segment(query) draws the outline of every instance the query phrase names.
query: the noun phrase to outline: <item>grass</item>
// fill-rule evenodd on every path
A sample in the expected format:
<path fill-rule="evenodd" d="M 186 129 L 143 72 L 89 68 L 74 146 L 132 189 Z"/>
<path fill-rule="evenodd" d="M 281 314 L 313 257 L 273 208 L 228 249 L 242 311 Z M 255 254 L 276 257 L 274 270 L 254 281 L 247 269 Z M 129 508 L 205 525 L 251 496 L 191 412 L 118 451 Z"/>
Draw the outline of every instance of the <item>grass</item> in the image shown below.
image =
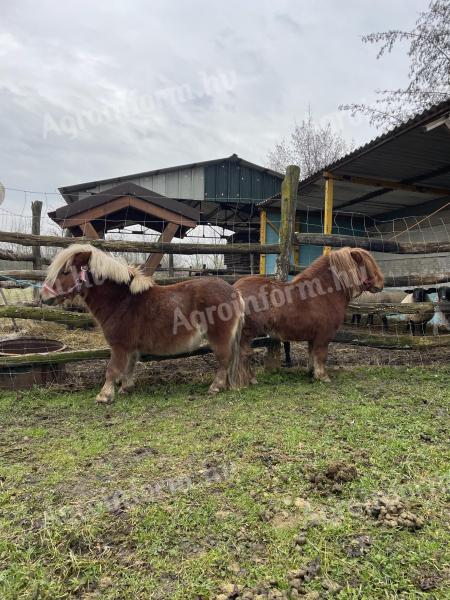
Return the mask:
<path fill-rule="evenodd" d="M 322 591 L 325 579 L 342 585 L 338 598 L 449 598 L 448 513 L 444 512 L 450 495 L 448 431 L 449 370 L 445 368 L 371 368 L 335 373 L 332 385 L 311 384 L 303 372 L 263 375 L 255 388 L 209 398 L 203 383 L 141 389 L 109 407 L 93 405 L 94 390 L 68 394 L 42 389 L 0 395 L 0 596 L 1 600 L 42 598 L 167 599 L 181 600 L 214 598 L 223 583 L 230 582 L 250 586 L 273 579 L 286 589 L 288 571 L 321 557 L 321 573 L 305 586 L 308 592 Z M 402 497 L 413 511 L 425 519 L 425 526 L 417 531 L 387 527 L 361 512 L 360 505 L 378 492 Z M 357 477 L 333 490 L 312 485 L 309 476 L 336 462 L 356 467 Z M 350 558 L 349 543 L 365 534 L 371 543 L 366 554 Z M 292 542 L 302 527 L 307 528 L 306 543 L 297 549 Z"/>

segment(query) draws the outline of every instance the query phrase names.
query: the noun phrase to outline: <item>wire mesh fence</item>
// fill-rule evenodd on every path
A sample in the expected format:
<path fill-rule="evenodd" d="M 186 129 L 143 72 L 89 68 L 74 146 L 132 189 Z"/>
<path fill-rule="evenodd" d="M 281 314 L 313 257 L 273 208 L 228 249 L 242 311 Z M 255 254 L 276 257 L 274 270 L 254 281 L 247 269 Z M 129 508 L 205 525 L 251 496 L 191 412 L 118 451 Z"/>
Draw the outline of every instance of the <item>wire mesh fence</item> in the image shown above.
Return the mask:
<path fill-rule="evenodd" d="M 417 254 L 372 252 L 386 277 L 387 289 L 379 295 L 356 299 L 351 305 L 338 341 L 375 347 L 412 349 L 425 360 L 431 348 L 448 348 L 450 288 L 450 254 L 447 250 L 450 239 L 450 213 L 383 220 L 362 214 L 337 211 L 333 213 L 333 236 L 413 244 L 434 243 L 433 252 Z M 60 249 L 54 245 L 40 244 L 42 269 L 34 270 L 33 245 L 27 245 L 27 236 L 31 244 L 32 217 L 29 202 L 14 209 L 0 208 L 0 231 L 21 233 L 25 236 L 20 243 L 0 241 L 0 385 L 18 386 L 32 383 L 43 384 L 64 378 L 66 360 L 102 359 L 107 356 L 106 342 L 82 303 L 72 303 L 49 316 L 39 308 L 36 293 L 42 284 L 45 269 Z M 97 216 L 93 225 L 100 239 L 126 243 L 125 250 L 112 252 L 130 264 L 144 265 L 150 254 L 132 246 L 136 243 L 154 244 L 152 254 L 161 249 L 161 260 L 154 274 L 155 281 L 165 284 L 192 277 L 217 276 L 232 282 L 240 277 L 252 274 L 272 275 L 276 269 L 276 252 L 265 252 L 264 272 L 261 273 L 261 240 L 275 248 L 279 242 L 280 212 L 276 207 L 267 211 L 267 222 L 262 233 L 259 204 L 265 199 L 208 198 L 208 202 L 198 202 L 199 222 L 195 227 L 184 226 L 181 218 L 176 237 L 169 242 L 170 254 L 161 234 L 167 224 L 164 219 L 135 213 L 127 206 L 119 215 Z M 302 234 L 322 234 L 324 217 L 321 211 L 303 204 L 297 212 L 296 230 L 300 236 L 291 256 L 291 275 L 306 268 L 323 253 L 323 246 L 302 241 Z M 47 215 L 52 205 L 46 202 L 41 219 L 41 235 L 60 239 L 65 245 L 78 240 L 73 236 L 74 222 L 69 219 L 58 224 Z M 65 361 L 53 362 L 45 356 L 65 353 Z M 81 235 L 85 222 L 76 222 Z M 34 363 L 27 358 L 32 353 Z"/>

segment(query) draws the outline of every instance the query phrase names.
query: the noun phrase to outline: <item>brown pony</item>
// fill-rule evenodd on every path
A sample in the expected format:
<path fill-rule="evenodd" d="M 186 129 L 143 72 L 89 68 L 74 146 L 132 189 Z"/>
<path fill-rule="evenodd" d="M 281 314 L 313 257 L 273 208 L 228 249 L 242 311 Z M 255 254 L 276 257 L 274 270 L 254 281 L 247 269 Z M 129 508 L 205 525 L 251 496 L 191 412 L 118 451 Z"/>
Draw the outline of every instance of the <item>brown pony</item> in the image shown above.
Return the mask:
<path fill-rule="evenodd" d="M 330 381 L 325 368 L 329 344 L 344 320 L 346 310 L 350 300 L 365 291 L 376 292 L 384 287 L 384 277 L 370 253 L 362 249 L 343 248 L 319 258 L 310 266 L 290 281 L 285 283 L 261 276 L 250 276 L 239 279 L 233 286 L 243 294 L 246 305 L 246 314 L 244 327 L 241 338 L 241 383 L 256 383 L 249 365 L 249 357 L 253 354 L 249 344 L 253 338 L 264 334 L 282 341 L 308 341 L 309 353 L 309 371 L 317 380 Z"/>
<path fill-rule="evenodd" d="M 108 403 L 114 399 L 114 385 L 121 381 L 120 394 L 129 391 L 134 385 L 133 374 L 135 365 L 141 353 L 160 355 L 171 355 L 189 352 L 199 347 L 204 340 L 208 342 L 219 363 L 219 369 L 208 391 L 215 393 L 223 389 L 235 387 L 238 367 L 240 339 L 244 316 L 244 303 L 240 294 L 224 281 L 216 278 L 200 278 L 162 287 L 139 269 L 88 244 L 75 244 L 60 252 L 50 265 L 46 280 L 41 291 L 41 299 L 47 303 L 61 302 L 76 295 L 80 295 L 99 324 L 111 349 L 111 358 L 107 368 L 105 384 L 97 397 L 97 402 Z"/>

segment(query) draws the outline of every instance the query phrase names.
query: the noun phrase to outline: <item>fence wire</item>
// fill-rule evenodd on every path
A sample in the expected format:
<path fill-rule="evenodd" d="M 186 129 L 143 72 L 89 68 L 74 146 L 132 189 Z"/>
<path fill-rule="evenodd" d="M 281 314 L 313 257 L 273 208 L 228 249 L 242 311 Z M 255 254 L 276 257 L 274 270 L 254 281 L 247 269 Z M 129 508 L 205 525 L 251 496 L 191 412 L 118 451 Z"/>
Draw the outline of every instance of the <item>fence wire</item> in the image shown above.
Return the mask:
<path fill-rule="evenodd" d="M 201 250 L 205 244 L 229 248 L 258 243 L 262 239 L 267 243 L 277 243 L 280 218 L 278 209 L 268 209 L 267 230 L 261 237 L 259 199 L 214 198 L 197 204 L 202 223 L 191 229 L 181 218 L 178 236 L 171 241 L 179 244 L 179 252 L 171 258 L 164 256 L 154 276 L 156 280 L 206 276 L 237 277 L 260 273 L 260 255 L 256 253 L 213 254 Z M 4 317 L 0 319 L 0 386 L 26 386 L 31 383 L 44 384 L 65 380 L 74 369 L 53 364 L 36 366 L 21 364 L 18 368 L 5 366 L 2 361 L 9 353 L 26 354 L 59 349 L 58 343 L 68 350 L 101 348 L 107 346 L 101 332 L 89 325 L 85 329 L 41 320 Z M 404 281 L 406 277 L 427 276 L 427 285 L 420 286 L 427 291 L 427 300 L 436 303 L 432 310 L 423 315 L 424 327 L 413 337 L 420 339 L 443 338 L 450 333 L 449 313 L 439 308 L 444 289 L 449 289 L 450 253 L 441 251 L 436 253 L 416 255 L 373 253 L 394 291 L 405 296 L 411 292 L 412 285 L 395 286 L 395 280 Z M 337 211 L 333 215 L 333 233 L 352 237 L 414 243 L 423 242 L 448 243 L 450 239 L 450 216 L 443 213 L 434 215 L 381 220 L 363 214 Z M 36 294 L 33 290 L 39 288 L 41 282 L 24 279 L 19 272 L 33 269 L 32 247 L 2 242 L 0 246 L 0 306 L 31 307 L 36 306 Z M 111 215 L 94 220 L 95 229 L 107 240 L 139 241 L 157 243 L 167 222 L 150 215 L 140 215 L 139 220 L 129 206 L 118 216 Z M 393 345 L 408 347 L 406 340 L 412 333 L 409 315 L 394 313 L 381 316 L 374 313 L 357 316 L 350 311 L 344 325 L 345 330 L 384 338 Z M 0 208 L 0 231 L 31 233 L 30 194 L 26 195 L 25 201 L 12 209 Z M 301 233 L 323 233 L 324 212 L 303 204 L 297 212 L 297 230 Z M 75 227 L 73 219 L 56 224 L 47 214 L 55 202 L 44 202 L 41 224 L 41 235 L 66 236 L 68 227 L 78 228 L 80 235 L 85 223 L 79 221 Z M 415 350 L 401 352 L 405 362 L 426 362 L 441 355 L 448 356 L 448 348 L 423 344 Z M 292 255 L 292 267 L 307 268 L 322 252 L 322 247 L 301 244 Z M 398 350 L 379 350 L 367 347 L 364 351 L 382 363 L 397 360 Z M 143 264 L 149 256 L 141 252 L 120 253 L 131 264 Z M 60 249 L 41 247 L 44 269 Z M 276 265 L 276 255 L 266 255 L 265 274 L 274 273 Z M 82 304 L 71 303 L 66 312 L 86 314 Z M 188 254 L 183 253 L 183 244 L 195 245 L 195 252 Z M 362 350 L 356 347 L 354 351 L 355 361 Z"/>

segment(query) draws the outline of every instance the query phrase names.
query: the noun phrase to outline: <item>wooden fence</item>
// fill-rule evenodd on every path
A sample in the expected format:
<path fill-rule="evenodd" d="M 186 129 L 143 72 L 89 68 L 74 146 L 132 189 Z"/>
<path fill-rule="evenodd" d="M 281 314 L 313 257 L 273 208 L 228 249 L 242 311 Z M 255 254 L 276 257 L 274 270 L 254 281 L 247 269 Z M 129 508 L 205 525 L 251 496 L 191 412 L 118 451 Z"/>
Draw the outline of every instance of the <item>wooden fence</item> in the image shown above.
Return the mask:
<path fill-rule="evenodd" d="M 290 257 L 296 245 L 312 245 L 336 248 L 345 246 L 365 248 L 372 251 L 401 254 L 419 254 L 441 252 L 450 252 L 450 242 L 406 243 L 369 237 L 296 233 L 294 229 L 299 173 L 297 167 L 288 167 L 285 179 L 282 185 L 280 240 L 278 244 L 232 244 L 167 243 L 123 240 L 104 240 L 85 238 L 72 238 L 39 234 L 41 208 L 38 203 L 33 203 L 32 233 L 0 231 L 0 242 L 31 248 L 31 252 L 22 252 L 0 249 L 0 259 L 32 262 L 34 270 L 16 270 L 0 271 L 0 287 L 25 287 L 31 282 L 42 282 L 45 278 L 45 271 L 41 268 L 50 261 L 40 253 L 42 247 L 63 248 L 75 243 L 89 243 L 105 251 L 188 255 L 201 254 L 274 254 L 278 256 L 275 277 L 286 281 L 289 274 L 295 273 L 299 269 L 290 263 Z M 357 331 L 339 331 L 334 342 L 385 348 L 400 348 L 405 349 L 450 346 L 450 335 L 415 337 L 404 335 L 380 335 Z M 49 308 L 20 306 L 0 306 L 0 318 L 27 319 L 50 321 L 76 327 L 85 327 L 93 324 L 91 315 L 74 313 Z M 58 353 L 0 357 L 0 369 L 25 364 L 60 363 L 109 357 L 109 349 L 102 349 L 69 351 Z M 374 304 L 350 307 L 354 313 L 394 314 L 407 314 L 428 312 L 435 307 L 435 303 L 421 303 L 420 305 Z M 391 278 L 387 277 L 385 281 L 386 287 L 411 287 L 450 282 L 450 272 L 425 275 L 414 275 Z M 255 341 L 256 346 L 269 345 L 275 362 L 279 361 L 277 345 L 266 340 Z M 162 277 L 157 282 L 164 285 L 186 279 L 186 277 Z M 228 275 L 221 269 L 220 277 L 232 283 L 241 275 Z M 213 269 L 202 269 L 199 274 L 217 274 Z M 203 354 L 209 349 L 201 349 L 190 355 Z M 147 357 L 148 360 L 163 360 L 156 357 Z M 187 269 L 193 273 L 196 269 Z"/>

